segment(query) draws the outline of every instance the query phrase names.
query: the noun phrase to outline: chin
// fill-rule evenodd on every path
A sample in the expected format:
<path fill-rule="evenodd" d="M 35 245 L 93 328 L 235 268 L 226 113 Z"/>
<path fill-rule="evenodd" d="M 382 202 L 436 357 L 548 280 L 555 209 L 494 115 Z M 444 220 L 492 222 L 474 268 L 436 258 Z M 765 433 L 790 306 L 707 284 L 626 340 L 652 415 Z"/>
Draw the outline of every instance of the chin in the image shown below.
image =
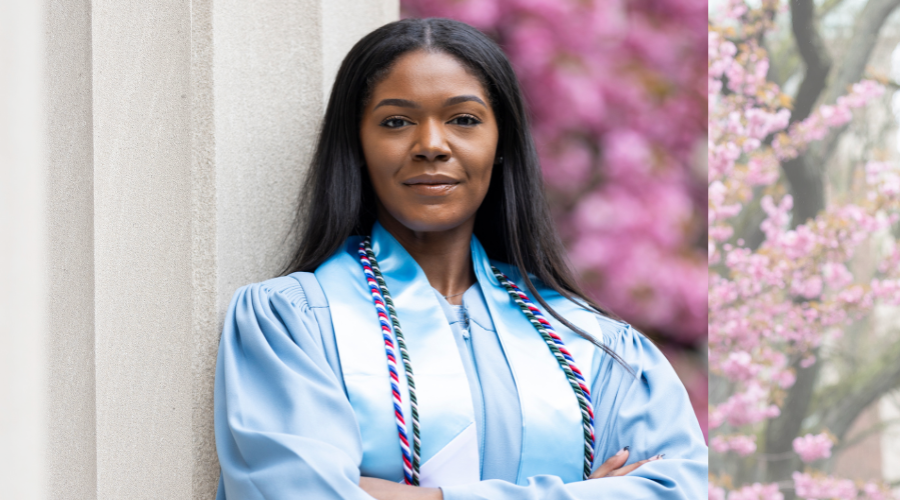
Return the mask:
<path fill-rule="evenodd" d="M 446 220 L 417 219 L 406 221 L 401 220 L 401 223 L 411 231 L 422 232 L 439 232 L 451 230 L 456 228 L 463 224 L 466 220 L 454 220 L 450 221 Z"/>
<path fill-rule="evenodd" d="M 451 215 L 447 214 L 447 210 L 443 209 L 441 214 L 429 214 L 427 209 L 423 209 L 413 214 L 400 214 L 400 217 L 394 216 L 400 223 L 411 231 L 422 232 L 438 232 L 452 230 L 464 224 L 471 219 L 471 215 L 465 216 Z"/>

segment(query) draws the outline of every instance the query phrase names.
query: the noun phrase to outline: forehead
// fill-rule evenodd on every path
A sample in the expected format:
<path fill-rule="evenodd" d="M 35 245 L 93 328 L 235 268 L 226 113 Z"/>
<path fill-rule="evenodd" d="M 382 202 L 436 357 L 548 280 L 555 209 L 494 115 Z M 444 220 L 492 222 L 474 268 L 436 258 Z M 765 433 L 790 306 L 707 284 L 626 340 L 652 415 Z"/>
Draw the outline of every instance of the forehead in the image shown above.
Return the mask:
<path fill-rule="evenodd" d="M 382 98 L 403 98 L 426 104 L 430 101 L 442 101 L 448 97 L 467 94 L 479 96 L 487 103 L 487 96 L 481 83 L 462 63 L 452 56 L 441 52 L 433 52 L 419 50 L 402 55 L 396 61 L 387 76 L 374 87 L 372 101 L 377 103 Z"/>

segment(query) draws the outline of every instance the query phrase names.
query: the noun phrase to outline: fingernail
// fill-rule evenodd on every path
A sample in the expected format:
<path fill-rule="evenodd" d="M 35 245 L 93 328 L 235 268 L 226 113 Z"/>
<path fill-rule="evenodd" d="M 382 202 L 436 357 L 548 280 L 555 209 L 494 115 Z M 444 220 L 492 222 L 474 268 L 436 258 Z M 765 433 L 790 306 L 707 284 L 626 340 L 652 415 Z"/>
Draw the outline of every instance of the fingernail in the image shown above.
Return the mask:
<path fill-rule="evenodd" d="M 664 454 L 659 454 L 649 459 L 652 461 L 661 459 L 666 455 Z"/>

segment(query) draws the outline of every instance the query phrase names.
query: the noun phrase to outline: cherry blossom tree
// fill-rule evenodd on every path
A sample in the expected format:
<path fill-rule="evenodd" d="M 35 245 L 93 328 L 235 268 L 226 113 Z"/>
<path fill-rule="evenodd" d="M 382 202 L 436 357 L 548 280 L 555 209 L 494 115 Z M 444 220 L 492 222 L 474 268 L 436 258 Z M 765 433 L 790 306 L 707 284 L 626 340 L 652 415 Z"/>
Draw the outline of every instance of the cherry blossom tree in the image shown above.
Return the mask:
<path fill-rule="evenodd" d="M 709 351 L 712 403 L 709 420 L 711 455 L 710 499 L 894 499 L 882 484 L 860 484 L 827 473 L 833 446 L 841 444 L 858 413 L 891 388 L 900 387 L 900 342 L 886 343 L 871 372 L 854 381 L 844 397 L 813 407 L 818 376 L 827 353 L 822 348 L 837 341 L 851 326 L 870 315 L 877 304 L 900 304 L 900 248 L 895 241 L 900 219 L 900 166 L 872 158 L 854 167 L 854 188 L 843 197 L 826 200 L 822 167 L 840 135 L 885 89 L 875 81 L 860 79 L 882 23 L 900 2 L 893 0 L 870 0 L 858 18 L 856 31 L 836 71 L 816 27 L 813 0 L 790 1 L 792 31 L 806 70 L 794 99 L 769 80 L 769 60 L 764 45 L 777 17 L 785 13 L 780 1 L 763 0 L 752 6 L 742 0 L 729 0 L 711 17 L 708 32 L 709 169 L 708 173 Z M 868 277 L 849 271 L 855 258 L 864 253 L 877 264 Z"/>

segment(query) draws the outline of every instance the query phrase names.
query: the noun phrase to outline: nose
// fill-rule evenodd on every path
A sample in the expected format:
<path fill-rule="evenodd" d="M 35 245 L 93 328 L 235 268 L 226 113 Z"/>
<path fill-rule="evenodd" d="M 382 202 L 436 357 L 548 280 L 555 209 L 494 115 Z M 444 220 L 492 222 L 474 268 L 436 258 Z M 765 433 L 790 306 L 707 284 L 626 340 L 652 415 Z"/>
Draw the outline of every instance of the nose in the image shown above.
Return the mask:
<path fill-rule="evenodd" d="M 414 159 L 422 161 L 448 161 L 451 155 L 449 146 L 447 142 L 443 125 L 439 120 L 424 120 L 417 128 L 418 135 L 416 141 L 413 151 Z"/>

